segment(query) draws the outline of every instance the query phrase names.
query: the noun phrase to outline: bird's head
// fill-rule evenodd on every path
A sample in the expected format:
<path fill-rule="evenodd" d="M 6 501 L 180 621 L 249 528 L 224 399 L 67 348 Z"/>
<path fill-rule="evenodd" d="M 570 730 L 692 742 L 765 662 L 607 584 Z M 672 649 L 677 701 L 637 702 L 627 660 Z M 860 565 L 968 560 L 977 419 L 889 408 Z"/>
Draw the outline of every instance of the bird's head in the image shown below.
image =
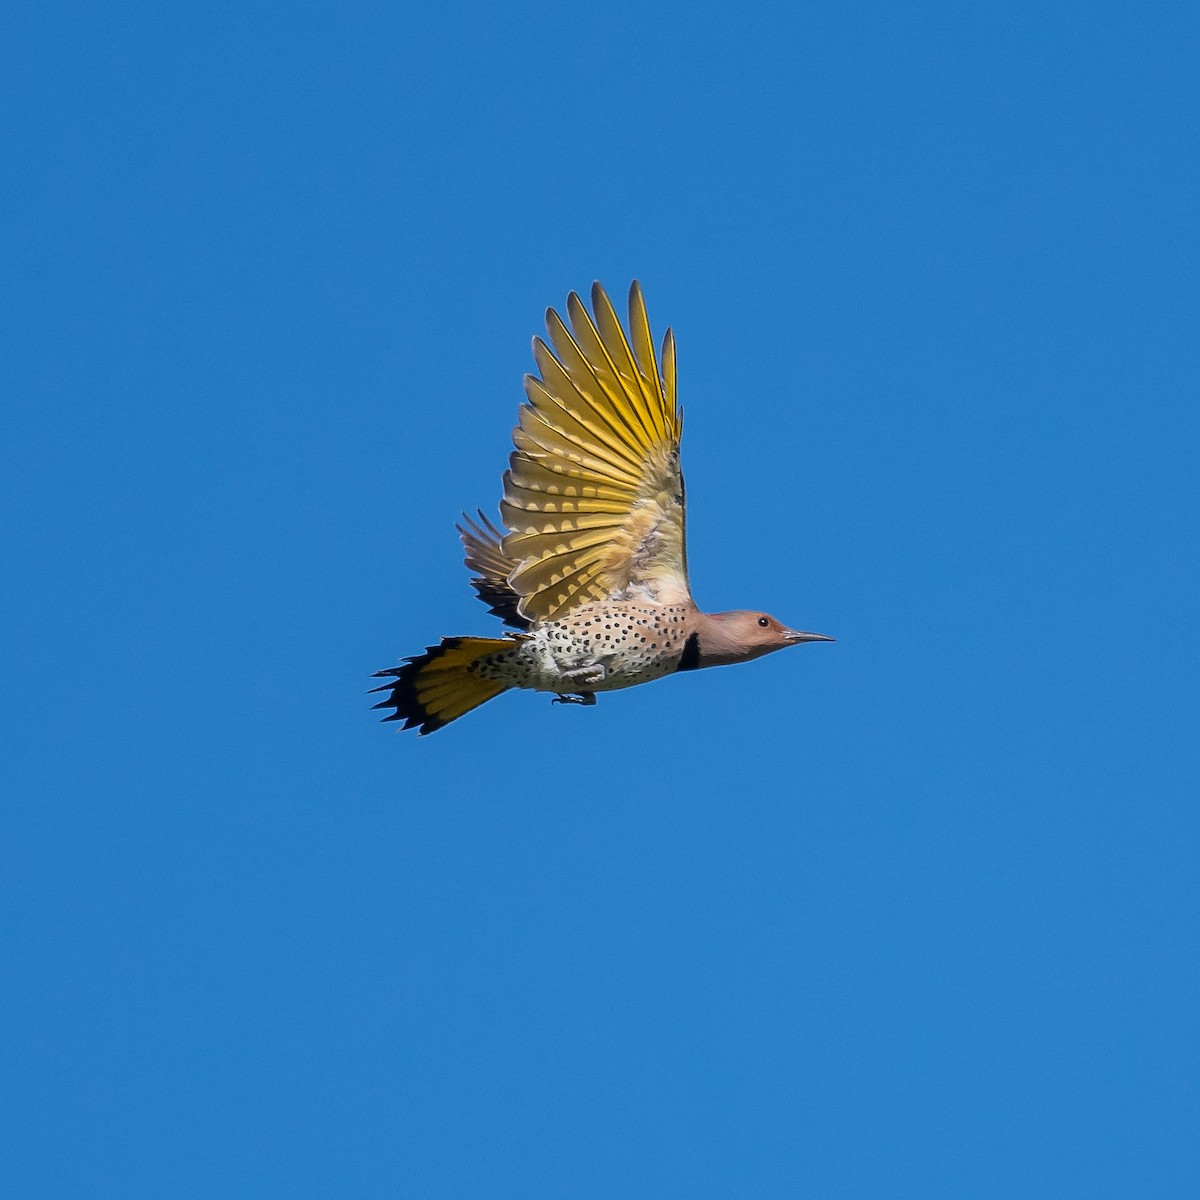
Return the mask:
<path fill-rule="evenodd" d="M 699 666 L 724 665 L 751 660 L 780 649 L 806 642 L 836 640 L 825 635 L 791 629 L 768 614 L 755 611 L 738 610 L 713 614 L 700 614 L 697 626 Z"/>

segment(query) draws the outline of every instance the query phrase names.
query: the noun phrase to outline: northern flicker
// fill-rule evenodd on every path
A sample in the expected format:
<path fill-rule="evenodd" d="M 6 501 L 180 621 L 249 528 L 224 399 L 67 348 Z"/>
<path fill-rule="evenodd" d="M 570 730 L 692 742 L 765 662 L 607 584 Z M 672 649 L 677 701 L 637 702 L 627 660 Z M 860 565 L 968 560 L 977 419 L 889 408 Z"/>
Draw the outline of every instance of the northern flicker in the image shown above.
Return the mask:
<path fill-rule="evenodd" d="M 546 314 L 550 345 L 536 337 L 532 347 L 539 375 L 524 378 L 528 403 L 521 406 L 500 507 L 505 533 L 480 512 L 458 526 L 474 588 L 491 612 L 517 631 L 498 637 L 452 637 L 376 675 L 391 680 L 373 691 L 390 693 L 375 707 L 395 710 L 384 718 L 429 734 L 512 687 L 554 693 L 555 702 L 594 705 L 596 693 L 624 688 L 680 671 L 747 661 L 787 646 L 833 638 L 790 629 L 761 611 L 701 612 L 691 598 L 686 565 L 684 484 L 680 466 L 681 409 L 676 404 L 676 343 L 668 328 L 656 360 L 643 294 L 636 280 L 630 288 L 628 337 L 601 285 L 592 285 L 593 317 L 575 292 L 567 300 L 570 329 L 552 308 Z"/>

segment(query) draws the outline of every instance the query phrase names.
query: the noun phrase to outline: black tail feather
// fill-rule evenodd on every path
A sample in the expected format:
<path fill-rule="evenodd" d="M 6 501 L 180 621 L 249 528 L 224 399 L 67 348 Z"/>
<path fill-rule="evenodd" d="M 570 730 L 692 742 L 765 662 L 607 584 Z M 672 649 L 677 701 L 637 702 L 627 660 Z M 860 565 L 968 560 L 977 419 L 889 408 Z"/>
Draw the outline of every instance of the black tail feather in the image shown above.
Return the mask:
<path fill-rule="evenodd" d="M 430 647 L 424 655 L 407 658 L 401 666 L 375 672 L 373 677 L 395 679 L 371 690 L 369 694 L 384 692 L 390 693 L 388 697 L 373 705 L 373 709 L 395 708 L 394 712 L 382 718 L 384 722 L 404 721 L 403 729 L 419 727 L 421 735 L 431 732 L 445 724 L 426 713 L 416 696 L 415 681 L 420 669 L 429 661 L 434 648 Z"/>

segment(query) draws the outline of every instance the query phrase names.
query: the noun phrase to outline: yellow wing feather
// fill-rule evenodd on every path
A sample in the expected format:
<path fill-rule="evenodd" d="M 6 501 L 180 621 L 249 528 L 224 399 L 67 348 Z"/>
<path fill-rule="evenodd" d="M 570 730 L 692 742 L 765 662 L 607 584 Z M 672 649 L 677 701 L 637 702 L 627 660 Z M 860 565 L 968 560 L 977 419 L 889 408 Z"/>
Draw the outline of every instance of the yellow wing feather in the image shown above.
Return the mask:
<path fill-rule="evenodd" d="M 500 511 L 509 530 L 502 545 L 505 557 L 516 564 L 508 577 L 522 615 L 534 621 L 555 618 L 585 603 L 613 597 L 676 604 L 690 599 L 686 568 L 684 487 L 678 460 L 682 419 L 675 400 L 675 347 L 669 329 L 664 340 L 661 372 L 655 353 L 643 295 L 635 280 L 629 296 L 629 338 L 599 283 L 591 291 L 594 321 L 576 293 L 567 300 L 570 329 L 552 309 L 546 314 L 550 344 L 534 339 L 534 357 L 541 377 L 526 377 L 527 404 L 521 407 Z"/>

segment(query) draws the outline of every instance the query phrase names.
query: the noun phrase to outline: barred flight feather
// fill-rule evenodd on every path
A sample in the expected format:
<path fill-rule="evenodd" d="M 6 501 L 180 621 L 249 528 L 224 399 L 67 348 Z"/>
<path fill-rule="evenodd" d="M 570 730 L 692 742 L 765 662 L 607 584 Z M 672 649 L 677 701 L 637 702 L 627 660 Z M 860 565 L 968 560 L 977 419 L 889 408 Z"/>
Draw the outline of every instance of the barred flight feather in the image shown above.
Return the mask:
<path fill-rule="evenodd" d="M 670 330 L 664 339 L 662 373 L 657 361 L 641 289 L 635 282 L 630 291 L 628 338 L 604 290 L 596 283 L 591 295 L 594 320 L 576 293 L 568 295 L 570 330 L 552 309 L 546 314 L 550 345 L 535 338 L 534 354 L 541 376 L 527 379 L 528 404 L 521 408 L 500 512 L 509 531 L 501 542 L 504 556 L 514 564 L 507 580 L 518 595 L 518 613 L 535 622 L 563 615 L 580 604 L 632 591 L 669 603 L 690 600 L 686 568 L 683 486 L 678 464 L 680 417 L 675 401 L 675 349 Z"/>

